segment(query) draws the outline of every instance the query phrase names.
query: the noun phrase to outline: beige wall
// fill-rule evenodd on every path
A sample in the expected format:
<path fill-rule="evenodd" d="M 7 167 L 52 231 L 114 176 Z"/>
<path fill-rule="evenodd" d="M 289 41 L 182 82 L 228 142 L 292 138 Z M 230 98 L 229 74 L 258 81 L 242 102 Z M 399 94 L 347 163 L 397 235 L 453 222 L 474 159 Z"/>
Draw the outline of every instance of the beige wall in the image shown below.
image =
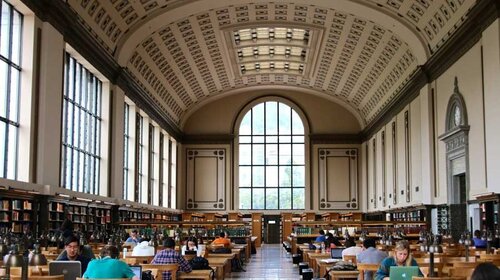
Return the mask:
<path fill-rule="evenodd" d="M 264 96 L 270 95 L 283 97 L 290 100 L 301 108 L 305 114 L 309 122 L 311 133 L 316 134 L 355 134 L 361 132 L 361 126 L 353 114 L 343 107 L 332 101 L 308 93 L 278 90 L 274 91 L 262 91 L 241 93 L 228 96 L 214 101 L 203 106 L 189 116 L 185 123 L 183 130 L 187 135 L 206 134 L 228 134 L 232 133 L 235 119 L 245 105 L 255 99 Z"/>

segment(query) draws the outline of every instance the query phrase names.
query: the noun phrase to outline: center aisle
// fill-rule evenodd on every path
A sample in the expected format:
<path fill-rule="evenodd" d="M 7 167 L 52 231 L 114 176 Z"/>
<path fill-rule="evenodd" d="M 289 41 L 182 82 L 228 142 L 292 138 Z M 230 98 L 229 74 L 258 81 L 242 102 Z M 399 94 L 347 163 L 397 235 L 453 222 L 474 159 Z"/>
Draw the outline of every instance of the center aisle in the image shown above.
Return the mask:
<path fill-rule="evenodd" d="M 245 272 L 233 272 L 226 275 L 225 279 L 228 280 L 237 279 L 260 280 L 278 279 L 283 280 L 295 280 L 299 279 L 298 268 L 293 266 L 291 258 L 286 252 L 281 244 L 264 244 L 259 248 L 257 249 L 257 253 L 251 256 L 250 261 L 244 265 Z"/>

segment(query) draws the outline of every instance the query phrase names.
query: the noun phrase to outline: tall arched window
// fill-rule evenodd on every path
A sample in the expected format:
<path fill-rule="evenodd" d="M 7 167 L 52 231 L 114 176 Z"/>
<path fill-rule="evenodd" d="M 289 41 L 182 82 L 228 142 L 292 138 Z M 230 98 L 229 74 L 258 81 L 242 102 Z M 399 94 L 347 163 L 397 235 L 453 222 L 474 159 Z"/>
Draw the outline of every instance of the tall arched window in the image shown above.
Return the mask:
<path fill-rule="evenodd" d="M 305 158 L 304 125 L 296 111 L 286 104 L 275 101 L 267 101 L 256 105 L 250 109 L 242 119 L 239 130 L 239 209 L 264 209 L 268 210 L 289 209 L 305 209 Z"/>

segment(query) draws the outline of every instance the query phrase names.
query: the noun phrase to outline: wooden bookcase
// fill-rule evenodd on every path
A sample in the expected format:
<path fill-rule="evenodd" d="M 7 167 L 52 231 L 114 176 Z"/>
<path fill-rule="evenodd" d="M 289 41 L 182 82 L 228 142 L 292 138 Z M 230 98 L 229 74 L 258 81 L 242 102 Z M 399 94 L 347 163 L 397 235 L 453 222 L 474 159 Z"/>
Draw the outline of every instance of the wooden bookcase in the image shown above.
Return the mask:
<path fill-rule="evenodd" d="M 2 190 L 0 193 L 0 231 L 4 232 L 11 231 L 12 233 L 21 234 L 29 232 L 37 234 L 39 233 L 38 221 L 39 211 L 39 204 L 37 200 L 37 195 L 28 193 L 23 191 L 7 190 Z"/>

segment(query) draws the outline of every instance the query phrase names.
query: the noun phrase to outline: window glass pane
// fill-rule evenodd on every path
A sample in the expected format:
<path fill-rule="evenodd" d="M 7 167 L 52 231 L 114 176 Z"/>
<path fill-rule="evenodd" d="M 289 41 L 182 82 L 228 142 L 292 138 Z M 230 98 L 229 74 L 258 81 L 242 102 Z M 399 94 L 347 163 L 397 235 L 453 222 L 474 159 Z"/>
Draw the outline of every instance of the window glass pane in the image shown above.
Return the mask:
<path fill-rule="evenodd" d="M 305 163 L 304 158 L 304 153 L 305 149 L 304 148 L 304 144 L 293 144 L 292 146 L 293 152 L 292 150 L 293 158 L 293 164 L 303 164 Z"/>
<path fill-rule="evenodd" d="M 266 169 L 262 166 L 254 166 L 252 170 L 253 170 L 253 176 L 252 186 L 255 187 L 264 187 L 265 185 L 265 175 L 264 170 Z"/>
<path fill-rule="evenodd" d="M 279 133 L 282 134 L 290 134 L 291 132 L 291 108 L 288 106 L 280 102 L 279 107 Z"/>
<path fill-rule="evenodd" d="M 11 37 L 10 35 L 9 37 L 12 20 L 11 15 L 11 8 L 9 4 L 8 4 L 4 1 L 2 1 L 2 8 L 1 6 L 2 12 L 1 16 L 0 41 L 0 54 L 5 57 L 9 59 L 10 59 L 9 53 L 10 47 Z"/>
<path fill-rule="evenodd" d="M 242 209 L 251 209 L 251 189 L 249 188 L 240 188 L 239 191 L 239 208 Z"/>
<path fill-rule="evenodd" d="M 9 67 L 7 63 L 0 61 L 0 116 L 6 118 L 7 118 L 7 102 L 8 94 L 7 96 L 9 84 L 8 79 L 7 81 Z"/>
<path fill-rule="evenodd" d="M 239 142 L 242 143 L 251 143 L 251 139 L 253 138 L 245 136 L 240 136 L 239 138 Z"/>
<path fill-rule="evenodd" d="M 304 143 L 304 136 L 293 136 L 292 139 L 293 143 Z"/>
<path fill-rule="evenodd" d="M 5 143 L 7 143 L 6 134 L 6 123 L 2 122 L 0 122 L 0 143 L 2 143 L 0 150 L 0 173 L 1 177 L 5 178 L 6 177 L 5 170 L 5 165 L 7 164 L 7 160 L 5 152 Z"/>
<path fill-rule="evenodd" d="M 291 193 L 291 189 L 287 188 L 280 188 L 279 191 L 279 196 L 280 202 L 279 200 L 280 205 L 280 209 L 291 209 L 291 199 L 292 195 Z"/>
<path fill-rule="evenodd" d="M 253 145 L 253 162 L 251 163 L 258 165 L 262 165 L 265 163 L 264 160 L 265 156 L 264 155 L 264 145 Z"/>
<path fill-rule="evenodd" d="M 267 166 L 266 169 L 266 187 L 277 187 L 278 185 L 278 167 L 276 166 Z"/>
<path fill-rule="evenodd" d="M 251 160 L 251 145 L 240 145 L 239 153 L 239 157 L 240 165 L 249 165 L 252 163 Z"/>
<path fill-rule="evenodd" d="M 242 187 L 250 187 L 251 185 L 251 175 L 252 177 L 251 167 L 244 167 L 240 166 L 239 169 L 239 186 Z"/>
<path fill-rule="evenodd" d="M 278 209 L 278 189 L 276 188 L 271 188 L 273 189 L 267 188 L 266 191 L 266 209 Z"/>
<path fill-rule="evenodd" d="M 15 162 L 17 151 L 17 146 L 18 140 L 17 141 L 18 131 L 15 126 L 9 125 L 9 138 L 7 144 L 8 142 L 8 156 L 7 154 L 8 159 L 7 174 L 6 178 L 16 178 L 16 160 Z"/>
<path fill-rule="evenodd" d="M 279 136 L 279 142 L 284 143 L 291 143 L 291 136 Z"/>
<path fill-rule="evenodd" d="M 261 136 L 256 136 L 252 137 L 252 139 L 253 143 L 257 144 L 261 143 L 265 143 L 265 137 Z"/>
<path fill-rule="evenodd" d="M 279 169 L 279 182 L 280 182 L 279 186 L 282 187 L 290 187 L 291 185 L 292 174 L 291 173 L 291 166 L 280 166 Z"/>
<path fill-rule="evenodd" d="M 263 135 L 264 133 L 264 105 L 263 103 L 256 106 L 252 109 L 253 119 L 253 129 L 252 131 L 254 135 Z"/>
<path fill-rule="evenodd" d="M 296 111 L 292 110 L 292 134 L 297 135 L 303 135 L 304 133 L 304 126 L 301 119 L 300 118 Z"/>
<path fill-rule="evenodd" d="M 270 144 L 266 145 L 266 164 L 269 165 L 273 165 L 278 164 L 278 145 L 273 144 Z"/>
<path fill-rule="evenodd" d="M 267 136 L 265 141 L 267 142 L 265 143 L 278 143 L 278 137 L 274 136 Z"/>
<path fill-rule="evenodd" d="M 265 193 L 264 188 L 253 188 L 252 191 L 253 191 L 252 198 L 252 208 L 255 209 L 265 209 Z"/>
<path fill-rule="evenodd" d="M 251 133 L 251 111 L 249 111 L 244 117 L 242 120 L 239 130 L 240 135 L 250 135 Z"/>
<path fill-rule="evenodd" d="M 294 188 L 292 192 L 293 196 L 293 209 L 304 209 L 305 207 L 305 196 L 304 189 L 302 188 Z"/>
<path fill-rule="evenodd" d="M 293 172 L 293 186 L 295 187 L 299 186 L 300 187 L 304 187 L 305 185 L 305 173 L 304 166 L 293 166 L 292 170 Z"/>
<path fill-rule="evenodd" d="M 266 118 L 265 122 L 266 126 L 266 134 L 269 135 L 276 135 L 278 134 L 277 121 L 278 114 L 277 113 L 277 107 L 278 103 L 276 102 L 267 102 L 266 105 Z"/>
<path fill-rule="evenodd" d="M 286 164 L 290 164 L 292 163 L 291 158 L 291 145 L 289 144 L 280 144 L 279 147 L 279 163 L 282 165 Z"/>

